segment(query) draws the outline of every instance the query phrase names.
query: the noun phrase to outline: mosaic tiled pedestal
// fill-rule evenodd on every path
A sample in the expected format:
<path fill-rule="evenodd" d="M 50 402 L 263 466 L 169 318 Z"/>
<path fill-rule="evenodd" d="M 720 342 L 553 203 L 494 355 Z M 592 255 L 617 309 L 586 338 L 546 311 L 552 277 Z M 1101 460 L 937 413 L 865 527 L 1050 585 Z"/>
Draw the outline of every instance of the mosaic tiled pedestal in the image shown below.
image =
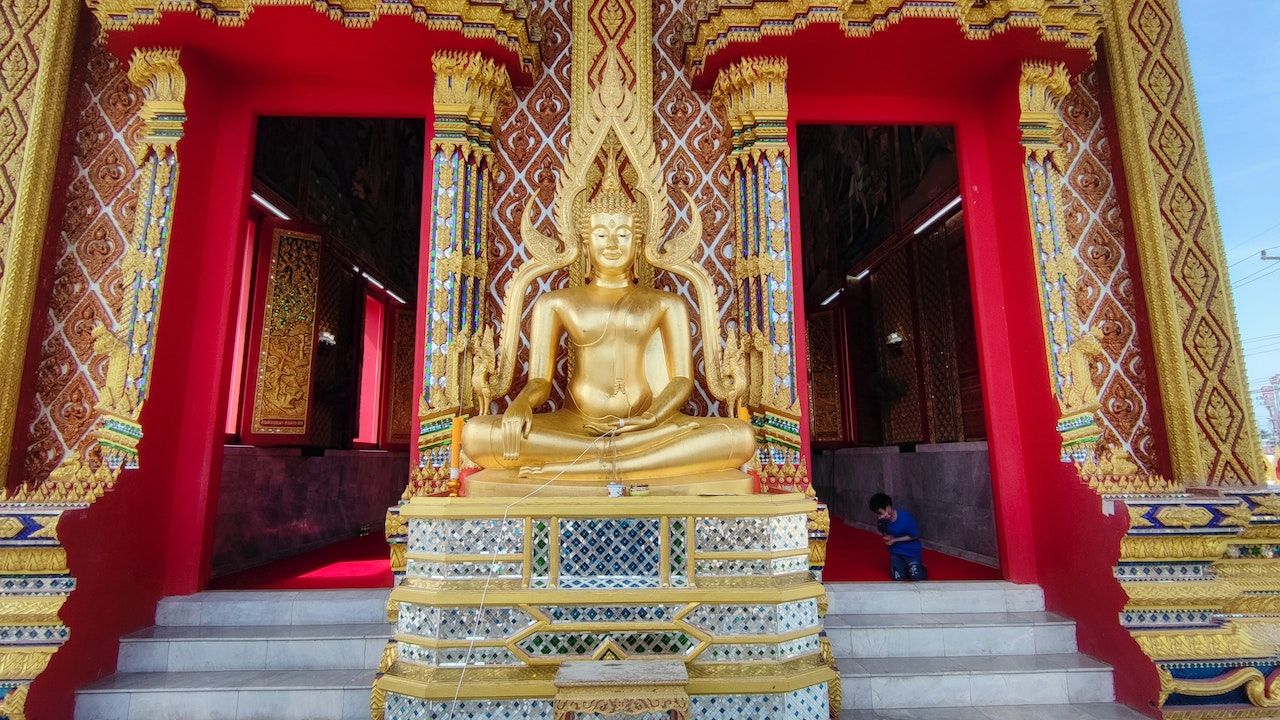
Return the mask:
<path fill-rule="evenodd" d="M 691 717 L 697 720 L 826 720 L 829 715 L 827 684 L 834 676 L 820 656 L 818 601 L 824 589 L 809 573 L 807 519 L 815 504 L 799 495 L 571 499 L 535 498 L 514 504 L 505 498 L 418 498 L 401 510 L 409 525 L 407 576 L 391 597 L 397 612 L 395 661 L 377 683 L 378 696 L 385 693 L 385 719 L 551 720 L 558 664 L 576 660 L 676 659 L 687 663 Z"/>

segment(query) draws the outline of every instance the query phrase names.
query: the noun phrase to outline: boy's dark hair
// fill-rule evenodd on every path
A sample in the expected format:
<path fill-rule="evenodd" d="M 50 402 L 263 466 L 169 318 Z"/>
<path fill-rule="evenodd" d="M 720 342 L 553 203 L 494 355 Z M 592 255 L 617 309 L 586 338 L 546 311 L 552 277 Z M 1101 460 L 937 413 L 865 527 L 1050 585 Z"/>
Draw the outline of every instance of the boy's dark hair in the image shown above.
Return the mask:
<path fill-rule="evenodd" d="M 883 492 L 875 494 L 870 498 L 869 505 L 871 511 L 875 512 L 893 506 L 892 498 Z"/>

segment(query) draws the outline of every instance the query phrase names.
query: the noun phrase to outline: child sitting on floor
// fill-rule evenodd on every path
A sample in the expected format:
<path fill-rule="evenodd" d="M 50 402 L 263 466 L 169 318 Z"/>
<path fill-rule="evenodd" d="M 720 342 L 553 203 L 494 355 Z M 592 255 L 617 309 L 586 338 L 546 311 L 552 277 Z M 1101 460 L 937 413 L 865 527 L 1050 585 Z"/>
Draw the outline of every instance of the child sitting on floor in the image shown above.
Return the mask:
<path fill-rule="evenodd" d="M 918 526 L 913 516 L 905 509 L 899 510 L 894 508 L 892 498 L 884 493 L 876 493 L 870 500 L 870 508 L 878 518 L 877 527 L 883 537 L 889 553 L 891 579 L 897 581 L 922 581 L 927 579 L 927 572 L 922 561 L 922 545 L 919 538 Z"/>

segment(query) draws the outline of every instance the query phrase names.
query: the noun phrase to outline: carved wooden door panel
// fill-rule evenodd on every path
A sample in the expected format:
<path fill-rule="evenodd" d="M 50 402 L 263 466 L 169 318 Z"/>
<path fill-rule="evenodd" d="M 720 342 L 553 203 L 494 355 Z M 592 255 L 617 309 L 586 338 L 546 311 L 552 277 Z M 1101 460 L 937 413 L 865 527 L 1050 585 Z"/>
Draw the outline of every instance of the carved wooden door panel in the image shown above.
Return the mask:
<path fill-rule="evenodd" d="M 387 345 L 391 348 L 384 376 L 384 407 L 381 445 L 386 449 L 407 449 L 414 429 L 414 350 L 415 346 L 416 310 L 412 307 L 397 307 L 390 311 L 387 323 Z"/>
<path fill-rule="evenodd" d="M 316 307 L 320 280 L 321 236 L 304 224 L 271 220 L 262 222 L 259 236 L 255 289 L 250 312 L 248 371 L 246 375 L 241 427 L 242 441 L 254 445 L 307 445 L 312 438 L 311 407 L 313 399 L 317 336 Z"/>
<path fill-rule="evenodd" d="M 848 440 L 843 401 L 845 394 L 841 358 L 844 339 L 837 322 L 836 313 L 828 308 L 809 313 L 806 318 L 808 343 L 810 411 L 810 429 L 814 443 L 832 442 L 842 443 Z"/>

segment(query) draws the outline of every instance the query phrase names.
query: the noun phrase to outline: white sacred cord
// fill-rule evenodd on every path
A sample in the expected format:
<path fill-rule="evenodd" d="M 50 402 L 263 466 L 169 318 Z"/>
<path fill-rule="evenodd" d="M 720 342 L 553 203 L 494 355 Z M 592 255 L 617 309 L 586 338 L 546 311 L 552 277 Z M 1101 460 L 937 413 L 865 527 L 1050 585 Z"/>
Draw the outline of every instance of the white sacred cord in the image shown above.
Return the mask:
<path fill-rule="evenodd" d="M 464 678 L 472 656 L 476 642 L 480 639 L 479 635 L 484 616 L 486 601 L 491 582 L 496 571 L 498 550 L 496 545 L 493 550 L 493 560 L 483 587 L 480 600 L 476 610 L 476 619 L 463 660 L 459 677 L 451 704 L 448 720 L 453 720 Z M 624 421 L 620 419 L 618 429 L 609 431 L 597 437 L 565 468 L 542 484 L 536 487 L 524 496 L 514 500 L 505 507 L 498 527 L 505 527 L 511 509 L 516 505 L 536 495 L 562 476 L 571 467 L 579 462 L 603 439 L 611 438 L 619 432 L 624 425 Z"/>

